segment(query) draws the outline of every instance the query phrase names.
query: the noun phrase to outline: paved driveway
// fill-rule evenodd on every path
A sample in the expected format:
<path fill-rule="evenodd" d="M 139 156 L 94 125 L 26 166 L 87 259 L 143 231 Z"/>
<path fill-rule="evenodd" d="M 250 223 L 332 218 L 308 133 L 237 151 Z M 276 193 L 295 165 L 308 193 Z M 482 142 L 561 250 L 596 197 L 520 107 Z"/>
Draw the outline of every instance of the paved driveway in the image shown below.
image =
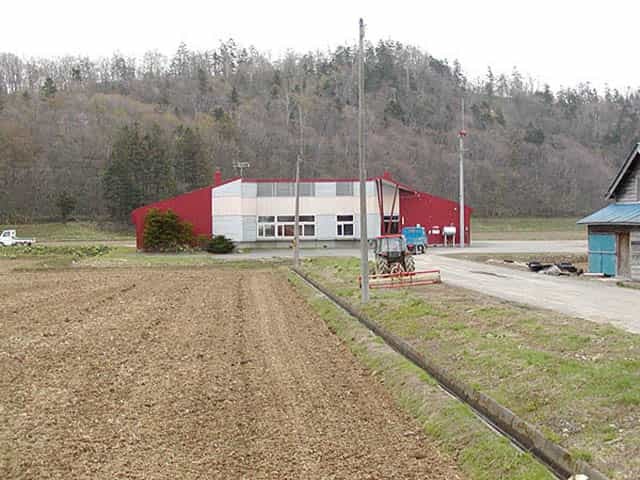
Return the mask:
<path fill-rule="evenodd" d="M 561 277 L 554 277 L 443 256 L 430 254 L 417 257 L 417 269 L 436 267 L 441 269 L 443 281 L 449 284 L 474 290 L 510 301 L 553 310 L 573 316 L 601 323 L 608 323 L 634 333 L 640 333 L 640 291 L 618 287 L 610 281 Z"/>

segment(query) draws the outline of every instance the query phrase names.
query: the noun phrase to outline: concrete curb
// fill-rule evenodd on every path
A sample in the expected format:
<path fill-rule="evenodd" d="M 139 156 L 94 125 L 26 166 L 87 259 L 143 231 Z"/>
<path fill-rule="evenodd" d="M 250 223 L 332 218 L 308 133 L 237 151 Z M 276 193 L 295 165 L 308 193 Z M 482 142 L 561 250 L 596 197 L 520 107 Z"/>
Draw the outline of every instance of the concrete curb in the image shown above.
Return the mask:
<path fill-rule="evenodd" d="M 556 474 L 565 478 L 578 474 L 584 474 L 591 480 L 610 480 L 606 476 L 582 460 L 573 458 L 567 450 L 546 438 L 535 426 L 523 420 L 488 396 L 458 380 L 447 370 L 435 364 L 399 337 L 382 327 L 355 308 L 326 289 L 299 269 L 292 268 L 293 271 L 362 323 L 370 330 L 383 339 L 388 345 L 438 381 L 442 387 L 467 404 L 504 434 L 510 437 L 521 447 L 534 455 Z"/>

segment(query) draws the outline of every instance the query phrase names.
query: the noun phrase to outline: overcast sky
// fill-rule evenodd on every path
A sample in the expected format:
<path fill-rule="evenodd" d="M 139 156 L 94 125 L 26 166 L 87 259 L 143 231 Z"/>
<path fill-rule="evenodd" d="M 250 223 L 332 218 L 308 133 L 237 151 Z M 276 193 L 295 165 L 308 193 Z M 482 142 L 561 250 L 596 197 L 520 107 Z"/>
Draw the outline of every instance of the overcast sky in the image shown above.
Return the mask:
<path fill-rule="evenodd" d="M 87 0 L 46 0 L 14 1 L 2 0 L 0 6 L 0 50 L 27 56 L 58 56 L 66 54 L 80 54 L 95 57 L 109 55 L 115 51 L 140 57 L 146 50 L 158 50 L 170 56 L 182 40 L 193 50 L 216 47 L 219 40 L 232 37 L 243 46 L 252 45 L 276 57 L 286 50 L 304 51 L 330 48 L 342 43 L 356 42 L 358 17 L 366 19 L 368 40 L 392 39 L 421 47 L 438 58 L 459 59 L 469 77 L 484 76 L 489 65 L 497 73 L 511 73 L 513 66 L 541 83 L 548 82 L 554 89 L 587 81 L 600 88 L 606 83 L 617 88 L 640 87 L 640 67 L 636 60 L 638 40 L 635 20 L 640 18 L 640 2 L 615 0 L 605 2 L 569 0 L 500 1 L 496 0 L 438 0 L 354 1 L 348 0 L 298 1 L 219 0 L 215 1 L 113 0 L 98 2 Z"/>

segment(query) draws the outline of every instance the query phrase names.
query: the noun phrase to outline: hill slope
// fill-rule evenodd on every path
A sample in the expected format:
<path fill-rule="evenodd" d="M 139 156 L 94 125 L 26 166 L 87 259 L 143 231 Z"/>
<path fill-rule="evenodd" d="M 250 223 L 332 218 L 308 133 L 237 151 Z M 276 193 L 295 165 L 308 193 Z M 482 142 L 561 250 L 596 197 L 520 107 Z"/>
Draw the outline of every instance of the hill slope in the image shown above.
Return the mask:
<path fill-rule="evenodd" d="M 200 134 L 204 172 L 198 181 L 209 179 L 215 165 L 221 167 L 225 175 L 231 175 L 233 161 L 249 161 L 251 176 L 290 176 L 300 142 L 300 111 L 302 115 L 304 146 L 303 176 L 349 176 L 357 174 L 357 88 L 355 48 L 348 45 L 327 53 L 290 54 L 274 61 L 254 49 L 243 49 L 230 40 L 209 51 L 191 52 L 182 44 L 171 59 L 150 51 L 141 61 L 120 56 L 95 61 L 85 58 L 21 59 L 11 54 L 0 54 L 0 221 L 49 217 L 56 214 L 55 198 L 65 190 L 77 199 L 76 214 L 94 217 L 107 214 L 103 176 L 113 159 L 112 150 L 119 128 L 137 121 L 146 132 L 156 124 L 167 145 L 174 192 L 189 188 L 176 173 L 185 151 L 174 147 L 177 130 L 189 126 Z M 602 195 L 618 164 L 640 135 L 640 101 L 637 92 L 596 91 L 587 84 L 553 93 L 548 86 L 538 89 L 515 70 L 510 76 L 488 74 L 482 81 L 468 82 L 458 62 L 451 65 L 416 48 L 389 41 L 366 47 L 367 156 L 370 176 L 389 169 L 397 179 L 446 198 L 457 198 L 457 132 L 460 122 L 460 97 L 466 98 L 468 127 L 466 172 L 468 201 L 480 215 L 573 215 L 585 213 L 604 203 Z M 138 183 L 154 174 L 149 166 L 136 177 Z"/>

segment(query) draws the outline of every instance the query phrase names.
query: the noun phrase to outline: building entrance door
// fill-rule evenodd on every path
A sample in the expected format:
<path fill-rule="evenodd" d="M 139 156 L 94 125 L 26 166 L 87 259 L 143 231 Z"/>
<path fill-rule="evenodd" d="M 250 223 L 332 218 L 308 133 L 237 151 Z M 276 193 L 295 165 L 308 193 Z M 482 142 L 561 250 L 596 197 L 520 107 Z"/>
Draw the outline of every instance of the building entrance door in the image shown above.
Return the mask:
<path fill-rule="evenodd" d="M 616 245 L 616 234 L 612 233 L 591 233 L 588 240 L 589 246 L 589 271 L 593 273 L 602 273 L 609 276 L 615 276 L 617 272 Z"/>

